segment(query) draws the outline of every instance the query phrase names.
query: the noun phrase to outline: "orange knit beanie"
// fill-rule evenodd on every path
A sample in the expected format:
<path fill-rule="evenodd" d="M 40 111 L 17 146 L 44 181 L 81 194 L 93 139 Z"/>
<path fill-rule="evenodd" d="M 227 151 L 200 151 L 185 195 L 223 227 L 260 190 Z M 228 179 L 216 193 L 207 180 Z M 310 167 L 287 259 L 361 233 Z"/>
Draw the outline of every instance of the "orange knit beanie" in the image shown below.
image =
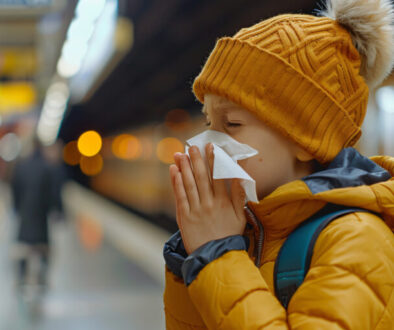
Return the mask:
<path fill-rule="evenodd" d="M 361 127 L 366 111 L 368 96 L 368 86 L 373 87 L 380 83 L 391 71 L 394 55 L 393 10 L 389 0 L 331 0 L 324 15 L 330 17 L 317 17 L 309 15 L 293 14 L 280 15 L 261 22 L 251 27 L 242 29 L 232 37 L 226 37 L 219 39 L 201 72 L 193 84 L 193 91 L 200 102 L 204 103 L 204 94 L 211 93 L 224 97 L 255 113 L 260 119 L 292 140 L 312 155 L 322 164 L 330 162 L 342 148 L 354 145 L 361 135 Z"/>

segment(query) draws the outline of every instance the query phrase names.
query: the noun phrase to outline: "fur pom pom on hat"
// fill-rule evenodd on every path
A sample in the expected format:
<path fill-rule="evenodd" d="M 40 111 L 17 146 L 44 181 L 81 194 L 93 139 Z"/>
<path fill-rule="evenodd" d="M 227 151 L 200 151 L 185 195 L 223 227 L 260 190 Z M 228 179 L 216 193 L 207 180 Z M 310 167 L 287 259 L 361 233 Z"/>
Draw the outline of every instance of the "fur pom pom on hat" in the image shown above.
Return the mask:
<path fill-rule="evenodd" d="M 394 14 L 391 0 L 328 0 L 326 10 L 320 12 L 320 14 L 335 20 L 347 29 L 350 34 L 353 42 L 361 56 L 361 66 L 360 73 L 365 79 L 367 83 L 370 87 L 374 87 L 380 84 L 391 71 L 394 63 Z"/>
<path fill-rule="evenodd" d="M 233 36 L 219 39 L 203 68 L 193 84 L 193 91 L 198 99 L 204 104 L 204 94 L 211 93 L 224 97 L 254 113 L 264 122 L 303 148 L 322 164 L 328 163 L 344 148 L 354 145 L 361 135 L 361 126 L 365 116 L 369 91 L 368 86 L 373 87 L 380 83 L 391 70 L 394 56 L 393 8 L 389 0 L 331 0 L 323 17 L 310 15 L 292 14 L 279 15 L 242 29 Z"/>

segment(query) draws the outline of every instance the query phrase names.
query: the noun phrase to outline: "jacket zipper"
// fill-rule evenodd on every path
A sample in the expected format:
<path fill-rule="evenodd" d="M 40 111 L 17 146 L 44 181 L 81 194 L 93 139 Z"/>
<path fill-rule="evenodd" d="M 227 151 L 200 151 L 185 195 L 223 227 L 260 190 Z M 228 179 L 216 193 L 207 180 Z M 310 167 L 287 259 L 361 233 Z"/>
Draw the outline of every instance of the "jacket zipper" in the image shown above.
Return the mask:
<path fill-rule="evenodd" d="M 247 220 L 247 222 L 251 224 L 254 230 L 255 236 L 254 234 L 255 243 L 254 252 L 255 260 L 255 264 L 259 269 L 261 262 L 261 256 L 263 247 L 264 235 L 264 229 L 261 223 L 257 218 L 250 208 L 246 205 L 244 208 Z"/>

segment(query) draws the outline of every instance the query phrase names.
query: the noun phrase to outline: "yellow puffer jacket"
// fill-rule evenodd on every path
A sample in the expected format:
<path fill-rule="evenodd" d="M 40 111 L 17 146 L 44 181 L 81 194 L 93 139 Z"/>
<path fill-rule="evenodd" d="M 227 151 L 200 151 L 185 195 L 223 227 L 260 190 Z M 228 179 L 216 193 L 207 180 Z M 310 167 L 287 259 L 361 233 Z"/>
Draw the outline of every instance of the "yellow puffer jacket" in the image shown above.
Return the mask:
<path fill-rule="evenodd" d="M 347 148 L 337 157 L 328 170 L 285 184 L 258 203 L 249 205 L 264 227 L 264 240 L 260 268 L 255 267 L 253 255 L 254 243 L 251 231 L 244 232 L 252 239 L 248 250 L 230 250 L 204 266 L 190 285 L 186 286 L 182 278 L 175 275 L 166 266 L 166 285 L 164 295 L 165 312 L 167 329 L 289 329 L 394 329 L 394 228 L 394 158 L 386 156 L 363 157 L 354 148 Z M 287 236 L 302 222 L 327 204 L 331 203 L 359 207 L 379 213 L 381 217 L 365 212 L 350 213 L 337 219 L 324 229 L 317 240 L 309 270 L 303 283 L 292 297 L 286 311 L 275 297 L 273 282 L 274 263 L 280 248 Z M 383 169 L 385 175 L 377 173 Z"/>

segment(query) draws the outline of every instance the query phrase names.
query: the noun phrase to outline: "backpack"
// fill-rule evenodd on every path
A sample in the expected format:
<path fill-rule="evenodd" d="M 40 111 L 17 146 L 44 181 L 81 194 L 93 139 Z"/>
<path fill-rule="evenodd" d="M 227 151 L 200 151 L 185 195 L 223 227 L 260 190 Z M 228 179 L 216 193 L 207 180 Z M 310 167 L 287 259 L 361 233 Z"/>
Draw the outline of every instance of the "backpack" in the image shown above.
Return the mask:
<path fill-rule="evenodd" d="M 378 215 L 371 211 L 359 208 L 353 208 L 329 203 L 324 208 L 308 219 L 300 224 L 288 237 L 282 246 L 279 252 L 275 263 L 274 272 L 274 280 L 275 294 L 283 306 L 287 309 L 289 301 L 297 289 L 303 282 L 306 275 L 309 269 L 315 243 L 322 230 L 330 223 L 337 218 L 348 213 L 359 212 L 368 212 Z"/>

